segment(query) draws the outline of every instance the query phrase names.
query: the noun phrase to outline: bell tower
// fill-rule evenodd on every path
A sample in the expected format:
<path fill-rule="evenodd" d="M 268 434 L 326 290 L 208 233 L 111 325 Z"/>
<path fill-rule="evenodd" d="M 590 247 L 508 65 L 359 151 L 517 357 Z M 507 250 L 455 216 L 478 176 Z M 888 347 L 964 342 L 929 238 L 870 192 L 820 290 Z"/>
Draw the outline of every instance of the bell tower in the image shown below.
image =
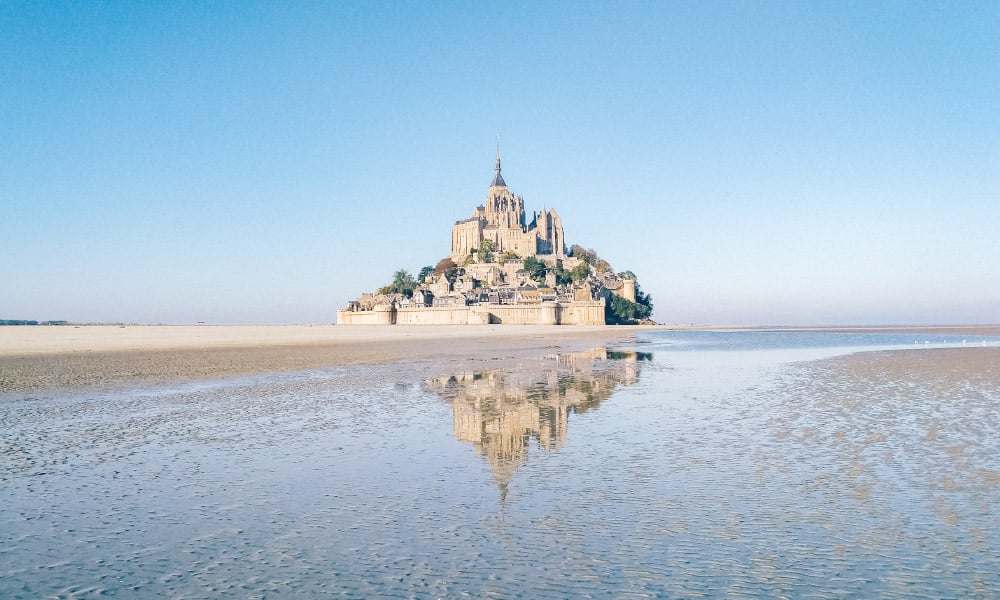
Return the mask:
<path fill-rule="evenodd" d="M 485 215 L 487 223 L 487 227 L 491 226 L 501 229 L 520 229 L 523 233 L 525 225 L 525 218 L 523 198 L 510 192 L 502 176 L 500 152 L 498 146 L 495 162 L 495 174 L 488 191 L 487 200 L 485 204 Z"/>

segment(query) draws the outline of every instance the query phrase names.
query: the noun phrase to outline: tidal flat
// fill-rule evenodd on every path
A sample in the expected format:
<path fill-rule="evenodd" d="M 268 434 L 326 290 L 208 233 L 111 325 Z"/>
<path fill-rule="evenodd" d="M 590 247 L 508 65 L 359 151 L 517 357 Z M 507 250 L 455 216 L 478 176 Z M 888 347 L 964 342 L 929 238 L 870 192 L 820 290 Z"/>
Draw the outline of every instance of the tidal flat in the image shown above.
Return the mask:
<path fill-rule="evenodd" d="M 225 593 L 242 597 L 326 596 L 347 597 L 997 597 L 1000 584 L 1000 337 L 965 332 L 842 333 L 775 331 L 646 331 L 591 348 L 546 344 L 469 356 L 444 351 L 439 359 L 343 364 L 294 371 L 66 391 L 22 391 L 5 395 L 0 408 L 0 594 L 9 598 L 120 596 L 204 597 Z"/>

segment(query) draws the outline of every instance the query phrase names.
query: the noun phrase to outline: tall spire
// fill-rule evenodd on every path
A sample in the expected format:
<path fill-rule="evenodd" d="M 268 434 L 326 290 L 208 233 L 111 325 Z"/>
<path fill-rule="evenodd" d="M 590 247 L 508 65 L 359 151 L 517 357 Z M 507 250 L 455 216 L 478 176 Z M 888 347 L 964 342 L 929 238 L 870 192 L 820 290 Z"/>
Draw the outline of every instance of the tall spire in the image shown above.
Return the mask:
<path fill-rule="evenodd" d="M 495 176 L 491 184 L 491 187 L 506 187 L 506 184 L 501 174 L 501 168 L 499 144 L 499 133 L 497 136 L 497 144 L 495 166 Z"/>

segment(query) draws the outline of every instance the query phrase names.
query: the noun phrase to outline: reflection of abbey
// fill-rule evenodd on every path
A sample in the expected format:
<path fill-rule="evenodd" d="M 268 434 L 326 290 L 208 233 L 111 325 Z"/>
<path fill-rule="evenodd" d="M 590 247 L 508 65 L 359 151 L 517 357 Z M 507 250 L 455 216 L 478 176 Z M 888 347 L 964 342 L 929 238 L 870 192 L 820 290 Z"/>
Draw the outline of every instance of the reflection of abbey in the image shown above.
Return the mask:
<path fill-rule="evenodd" d="M 439 262 L 435 271 L 401 292 L 383 289 L 380 293 L 365 293 L 337 314 L 337 324 L 566 324 L 597 325 L 605 323 L 606 307 L 613 294 L 632 302 L 636 301 L 635 280 L 614 274 L 605 261 L 596 261 L 596 254 L 573 256 L 567 252 L 561 218 L 555 210 L 549 209 L 531 213 L 529 221 L 522 198 L 509 190 L 502 176 L 498 151 L 494 175 L 484 204 L 475 207 L 470 218 L 456 222 L 452 228 L 450 255 Z"/>
<path fill-rule="evenodd" d="M 570 413 L 581 413 L 594 408 L 610 397 L 616 386 L 634 383 L 638 377 L 639 361 L 648 360 L 651 355 L 632 352 L 609 352 L 602 348 L 588 351 L 560 355 L 536 368 L 524 366 L 516 371 L 493 371 L 461 374 L 428 381 L 428 387 L 452 402 L 455 435 L 458 440 L 470 443 L 489 461 L 494 479 L 504 494 L 516 469 L 525 463 L 532 438 L 541 450 L 558 451 L 566 441 Z"/>

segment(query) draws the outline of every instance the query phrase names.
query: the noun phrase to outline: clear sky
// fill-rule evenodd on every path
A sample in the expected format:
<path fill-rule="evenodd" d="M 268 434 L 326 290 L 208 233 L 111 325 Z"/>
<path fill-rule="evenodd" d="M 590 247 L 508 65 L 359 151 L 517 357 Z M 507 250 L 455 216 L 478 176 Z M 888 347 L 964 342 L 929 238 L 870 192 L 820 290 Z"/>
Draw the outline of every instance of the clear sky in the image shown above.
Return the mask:
<path fill-rule="evenodd" d="M 500 133 L 504 178 L 530 211 L 556 207 L 563 219 L 567 241 L 594 248 L 618 270 L 631 269 L 655 302 L 654 318 L 665 323 L 832 324 L 1000 322 L 1000 2 L 875 2 L 853 2 L 272 2 L 0 2 L 0 318 L 157 323 L 329 323 L 350 298 L 386 283 L 400 266 L 414 273 L 450 252 L 450 227 L 484 200 L 492 174 L 495 138 Z"/>

